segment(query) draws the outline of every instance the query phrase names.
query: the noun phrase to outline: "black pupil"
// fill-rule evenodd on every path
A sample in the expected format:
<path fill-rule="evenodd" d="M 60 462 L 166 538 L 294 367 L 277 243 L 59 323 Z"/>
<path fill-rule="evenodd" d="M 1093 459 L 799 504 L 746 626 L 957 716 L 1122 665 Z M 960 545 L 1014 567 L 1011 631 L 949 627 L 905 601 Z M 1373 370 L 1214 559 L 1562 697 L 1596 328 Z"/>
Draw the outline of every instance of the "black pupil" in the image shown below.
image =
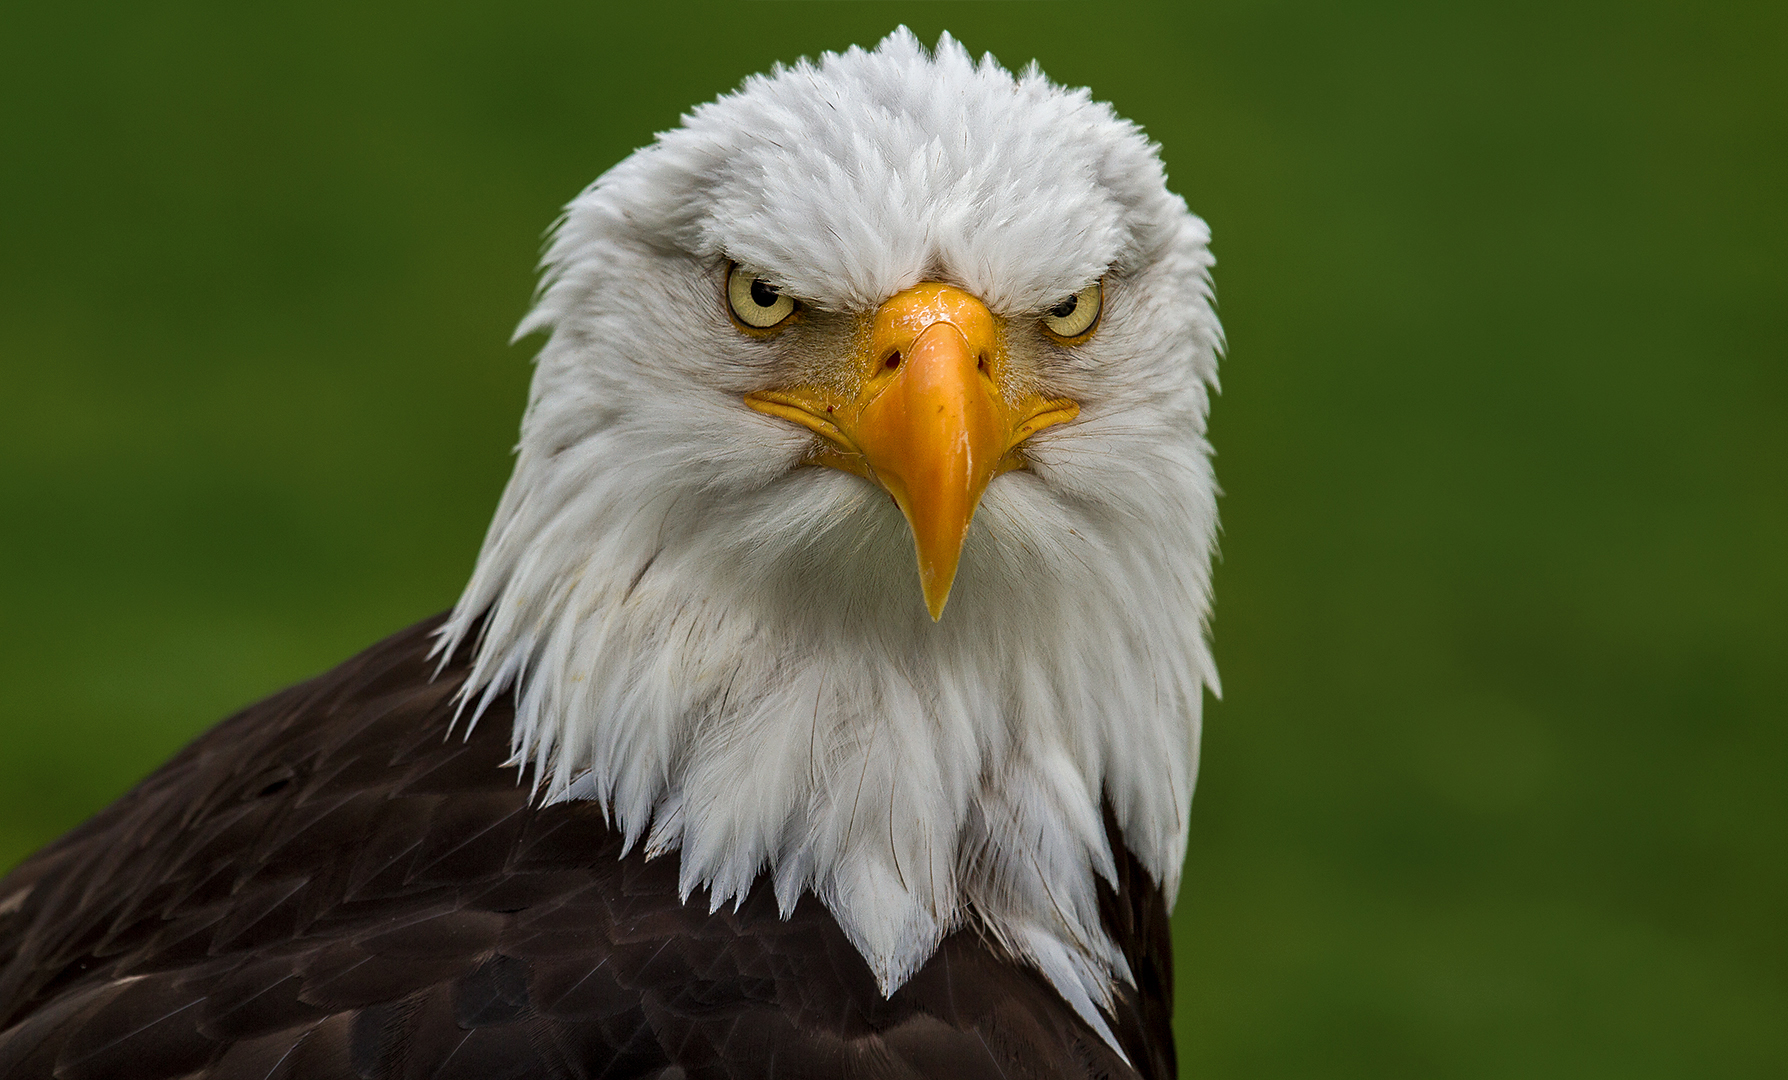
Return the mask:
<path fill-rule="evenodd" d="M 754 303 L 761 307 L 772 307 L 778 302 L 779 293 L 776 288 L 760 278 L 753 280 L 750 289 L 750 294 Z"/>
<path fill-rule="evenodd" d="M 1075 311 L 1078 301 L 1077 295 L 1071 295 L 1049 311 L 1051 316 L 1058 319 L 1065 319 Z"/>

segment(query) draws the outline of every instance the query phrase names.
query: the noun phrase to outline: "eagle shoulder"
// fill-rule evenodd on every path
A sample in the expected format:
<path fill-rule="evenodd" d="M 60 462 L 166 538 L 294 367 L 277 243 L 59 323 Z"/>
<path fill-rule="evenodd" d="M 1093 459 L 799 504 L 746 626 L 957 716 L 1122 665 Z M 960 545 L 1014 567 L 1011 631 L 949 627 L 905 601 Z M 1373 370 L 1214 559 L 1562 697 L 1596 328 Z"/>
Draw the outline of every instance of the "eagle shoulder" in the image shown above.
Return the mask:
<path fill-rule="evenodd" d="M 510 757 L 508 699 L 495 702 L 475 726 L 454 725 L 455 693 L 467 674 L 459 656 L 437 675 L 427 656 L 438 616 L 394 635 L 322 676 L 269 698 L 218 724 L 116 802 L 0 879 L 0 1074 L 12 1078 L 273 1078 L 772 1077 L 1173 1077 L 1165 900 L 1126 851 L 1116 887 L 1103 889 L 1103 914 L 1139 985 L 1120 989 L 1112 1026 L 1131 1061 L 1117 1056 L 1036 972 L 1001 955 L 972 926 L 950 935 L 920 972 L 886 1000 L 835 920 L 809 895 L 783 920 L 765 878 L 738 909 L 708 913 L 705 896 L 679 901 L 676 858 L 627 853 L 594 802 L 537 803 Z"/>

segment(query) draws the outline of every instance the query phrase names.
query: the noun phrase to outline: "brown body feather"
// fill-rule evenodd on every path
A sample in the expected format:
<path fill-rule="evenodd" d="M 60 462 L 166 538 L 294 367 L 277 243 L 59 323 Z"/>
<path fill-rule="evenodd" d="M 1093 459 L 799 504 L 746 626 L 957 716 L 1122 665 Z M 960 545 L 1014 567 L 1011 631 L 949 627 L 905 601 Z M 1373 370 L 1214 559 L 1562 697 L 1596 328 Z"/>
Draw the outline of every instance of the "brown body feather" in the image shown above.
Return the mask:
<path fill-rule="evenodd" d="M 593 802 L 536 806 L 508 758 L 508 699 L 493 706 L 469 735 L 449 729 L 464 668 L 457 661 L 431 680 L 428 621 L 384 641 L 326 674 L 247 709 L 208 732 L 122 798 L 0 880 L 0 1075 L 14 1080 L 372 1078 L 947 1078 L 1174 1077 L 1167 917 L 1162 895 L 1118 841 L 1120 883 L 1102 893 L 1103 917 L 1138 979 L 1120 990 L 1111 1024 L 1134 1067 L 1112 1052 L 1037 973 L 998 954 L 972 926 L 951 934 L 921 971 L 888 1000 L 827 911 L 809 895 L 785 921 L 762 877 L 741 910 L 708 914 L 705 894 L 678 902 L 676 858 L 626 854 Z"/>

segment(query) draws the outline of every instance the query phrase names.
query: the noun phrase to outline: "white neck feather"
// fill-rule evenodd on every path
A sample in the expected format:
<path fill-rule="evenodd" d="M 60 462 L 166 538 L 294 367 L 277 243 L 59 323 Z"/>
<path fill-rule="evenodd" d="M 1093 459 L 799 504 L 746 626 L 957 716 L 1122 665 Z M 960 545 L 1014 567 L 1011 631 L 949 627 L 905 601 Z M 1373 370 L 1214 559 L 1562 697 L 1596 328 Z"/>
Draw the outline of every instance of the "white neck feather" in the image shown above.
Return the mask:
<path fill-rule="evenodd" d="M 1127 968 L 1099 923 L 1094 876 L 1114 877 L 1100 806 L 1108 799 L 1129 845 L 1172 900 L 1177 887 L 1197 758 L 1201 682 L 1212 672 L 1200 635 L 1202 600 L 1201 522 L 1188 514 L 1176 529 L 1118 552 L 1101 546 L 1111 522 L 1078 521 L 1042 495 L 1037 477 L 1013 473 L 990 487 L 969 539 L 957 592 L 942 623 L 932 625 L 920 599 L 905 522 L 883 495 L 848 474 L 803 468 L 738 500 L 777 499 L 802 527 L 777 538 L 738 531 L 753 515 L 675 499 L 677 460 L 656 460 L 648 471 L 625 448 L 648 436 L 622 428 L 576 451 L 592 466 L 573 502 L 555 506 L 526 450 L 466 597 L 442 633 L 445 648 L 457 646 L 490 610 L 469 686 L 487 700 L 517 683 L 516 760 L 536 768 L 546 798 L 595 798 L 610 808 L 626 839 L 656 854 L 680 850 L 683 891 L 707 888 L 711 907 L 740 900 L 767 869 L 785 913 L 809 889 L 827 905 L 889 993 L 910 976 L 972 909 L 1002 943 L 1040 968 L 1089 1018 Z M 975 587 L 1013 577 L 996 562 L 1015 550 L 1034 560 L 1016 594 Z M 1046 475 L 1081 449 L 1063 438 L 1032 469 Z"/>

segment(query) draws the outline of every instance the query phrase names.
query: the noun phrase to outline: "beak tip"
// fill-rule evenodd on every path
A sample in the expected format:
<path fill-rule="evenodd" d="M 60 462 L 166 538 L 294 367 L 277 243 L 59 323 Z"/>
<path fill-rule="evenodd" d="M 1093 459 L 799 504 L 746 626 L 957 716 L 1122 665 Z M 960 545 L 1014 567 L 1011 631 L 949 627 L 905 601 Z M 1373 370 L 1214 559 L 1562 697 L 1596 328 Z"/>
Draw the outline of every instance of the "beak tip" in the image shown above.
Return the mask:
<path fill-rule="evenodd" d="M 926 607 L 934 624 L 940 621 L 953 589 L 956 567 L 952 565 L 945 571 L 936 573 L 936 568 L 929 568 L 922 563 L 920 569 L 920 585 Z"/>
<path fill-rule="evenodd" d="M 934 624 L 940 621 L 952 591 L 954 575 L 954 567 L 949 574 L 929 574 L 921 567 L 920 580 L 924 603 Z"/>

